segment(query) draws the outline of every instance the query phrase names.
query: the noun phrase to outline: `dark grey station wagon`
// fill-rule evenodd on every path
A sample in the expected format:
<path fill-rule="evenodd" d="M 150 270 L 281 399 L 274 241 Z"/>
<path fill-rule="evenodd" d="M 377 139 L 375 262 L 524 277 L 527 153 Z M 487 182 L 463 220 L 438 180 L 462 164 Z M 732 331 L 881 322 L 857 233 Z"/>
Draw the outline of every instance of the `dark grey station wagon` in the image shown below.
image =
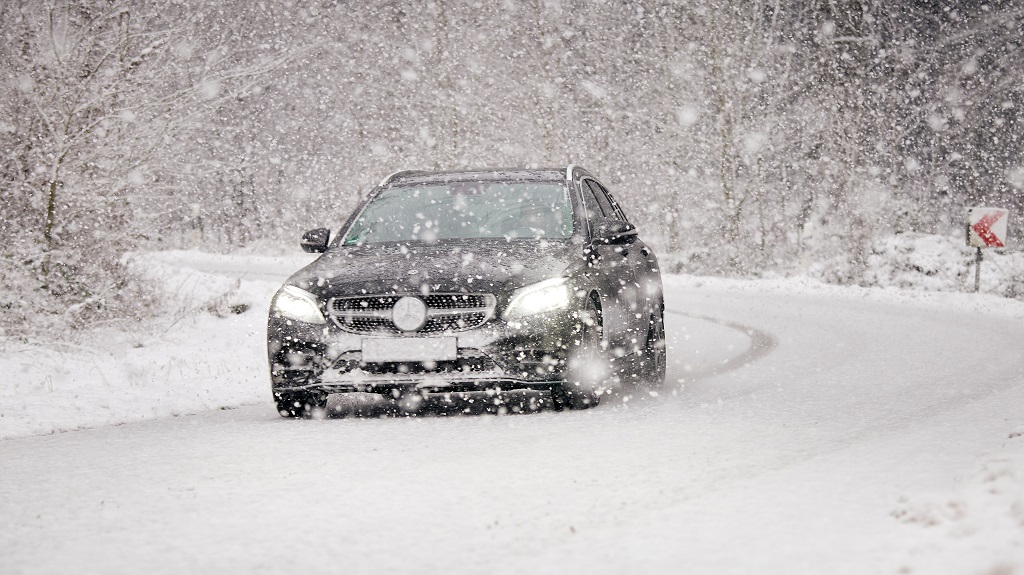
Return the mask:
<path fill-rule="evenodd" d="M 331 394 L 376 394 L 390 401 L 440 397 L 485 393 L 498 398 L 502 392 L 527 389 L 550 393 L 554 406 L 576 409 L 595 406 L 609 386 L 661 385 L 666 370 L 662 285 L 657 258 L 603 184 L 580 166 L 562 168 L 395 173 L 380 183 L 332 237 L 330 229 L 318 228 L 303 235 L 302 248 L 324 254 L 291 277 L 273 299 L 268 326 L 268 348 L 273 396 L 282 417 L 309 416 L 324 408 Z"/>

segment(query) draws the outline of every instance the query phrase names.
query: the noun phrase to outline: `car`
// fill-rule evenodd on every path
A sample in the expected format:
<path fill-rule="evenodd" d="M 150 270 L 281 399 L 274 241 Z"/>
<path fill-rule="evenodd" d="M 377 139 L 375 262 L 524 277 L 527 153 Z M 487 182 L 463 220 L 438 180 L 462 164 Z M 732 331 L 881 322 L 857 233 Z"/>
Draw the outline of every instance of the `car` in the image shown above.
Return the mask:
<path fill-rule="evenodd" d="M 572 165 L 565 168 L 397 172 L 378 184 L 333 237 L 329 228 L 315 228 L 302 235 L 302 249 L 323 255 L 290 277 L 272 300 L 268 321 L 268 352 L 273 398 L 282 417 L 306 417 L 323 412 L 331 394 L 369 394 L 414 409 L 424 399 L 486 393 L 493 398 L 514 390 L 531 390 L 549 399 L 554 408 L 582 409 L 595 406 L 612 387 L 658 386 L 664 381 L 666 362 L 663 291 L 658 260 L 606 187 L 585 169 Z"/>

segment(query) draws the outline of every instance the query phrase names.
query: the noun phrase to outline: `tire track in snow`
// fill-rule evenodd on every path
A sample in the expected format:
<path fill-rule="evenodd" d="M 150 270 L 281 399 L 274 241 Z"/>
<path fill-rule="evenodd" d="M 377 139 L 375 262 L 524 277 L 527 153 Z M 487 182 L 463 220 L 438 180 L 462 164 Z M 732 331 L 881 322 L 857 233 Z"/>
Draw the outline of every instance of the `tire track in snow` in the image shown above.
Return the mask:
<path fill-rule="evenodd" d="M 690 380 L 695 381 L 716 376 L 747 366 L 771 353 L 777 347 L 778 341 L 773 335 L 749 326 L 708 316 L 665 308 L 665 312 L 683 316 L 712 323 L 741 332 L 750 339 L 750 346 L 744 353 L 708 367 L 688 374 Z"/>

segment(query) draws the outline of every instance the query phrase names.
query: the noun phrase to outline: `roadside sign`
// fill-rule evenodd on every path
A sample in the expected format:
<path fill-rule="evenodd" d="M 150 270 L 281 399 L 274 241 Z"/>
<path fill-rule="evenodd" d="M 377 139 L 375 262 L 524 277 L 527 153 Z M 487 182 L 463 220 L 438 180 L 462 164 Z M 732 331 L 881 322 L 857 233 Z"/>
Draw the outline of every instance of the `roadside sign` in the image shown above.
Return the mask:
<path fill-rule="evenodd" d="M 989 207 L 970 207 L 968 211 L 967 240 L 968 246 L 981 248 L 990 247 L 1005 247 L 1007 238 L 1007 223 L 1009 219 L 1009 212 L 1005 209 Z"/>
<path fill-rule="evenodd" d="M 1009 211 L 1005 209 L 989 207 L 972 207 L 968 209 L 967 230 L 967 246 L 976 247 L 974 292 L 978 292 L 980 288 L 980 271 L 983 260 L 982 248 L 994 247 L 998 248 L 1005 247 L 1007 239 L 1007 223 L 1009 219 Z"/>

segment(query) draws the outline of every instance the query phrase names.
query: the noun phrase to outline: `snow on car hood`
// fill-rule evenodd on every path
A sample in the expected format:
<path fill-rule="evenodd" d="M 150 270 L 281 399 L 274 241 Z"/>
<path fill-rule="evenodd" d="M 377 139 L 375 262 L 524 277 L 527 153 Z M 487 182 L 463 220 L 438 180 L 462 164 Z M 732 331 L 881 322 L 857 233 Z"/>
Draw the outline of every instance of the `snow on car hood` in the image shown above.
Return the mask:
<path fill-rule="evenodd" d="M 315 261 L 292 276 L 288 282 L 322 297 L 359 294 L 455 292 L 499 294 L 518 287 L 560 275 L 577 258 L 580 247 L 569 240 L 480 239 L 476 240 L 451 240 L 432 244 L 408 242 L 333 247 Z"/>

